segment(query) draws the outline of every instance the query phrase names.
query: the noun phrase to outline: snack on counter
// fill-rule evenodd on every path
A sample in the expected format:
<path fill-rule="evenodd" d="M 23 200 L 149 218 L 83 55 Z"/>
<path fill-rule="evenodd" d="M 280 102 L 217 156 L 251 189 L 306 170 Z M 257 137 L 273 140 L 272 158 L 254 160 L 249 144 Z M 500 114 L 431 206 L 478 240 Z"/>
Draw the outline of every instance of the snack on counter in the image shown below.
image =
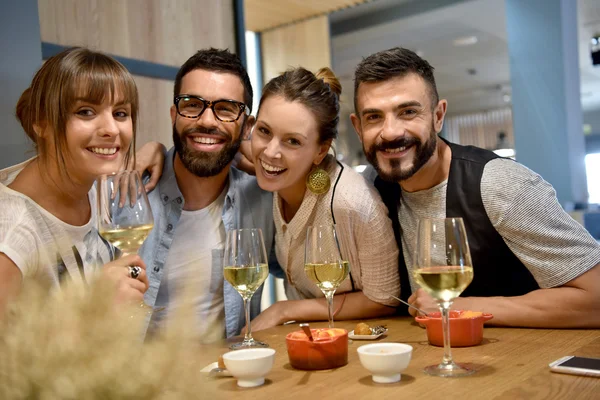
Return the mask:
<path fill-rule="evenodd" d="M 218 368 L 220 368 L 225 369 L 226 367 L 224 363 L 223 356 L 221 356 L 223 355 L 219 356 L 218 361 Z"/>
<path fill-rule="evenodd" d="M 296 369 L 305 370 L 319 370 L 337 368 L 348 364 L 348 333 L 345 329 L 333 328 L 325 328 L 323 329 L 310 329 L 314 340 L 310 341 L 304 331 L 298 331 L 292 332 L 286 335 L 286 343 L 289 360 L 292 367 Z"/>
<path fill-rule="evenodd" d="M 449 314 L 450 332 L 450 343 L 452 347 L 461 347 L 474 346 L 480 344 L 483 339 L 484 323 L 493 318 L 492 314 L 475 311 L 450 310 Z M 428 339 L 430 343 L 435 346 L 443 347 L 443 336 L 441 316 L 441 312 L 432 312 L 427 316 L 418 316 L 414 319 L 419 323 L 425 325 Z"/>
<path fill-rule="evenodd" d="M 459 318 L 475 318 L 479 317 L 483 315 L 483 312 L 469 311 L 463 311 L 459 316 Z"/>
<path fill-rule="evenodd" d="M 370 335 L 372 334 L 371 327 L 367 324 L 362 322 L 357 324 L 354 330 L 354 335 Z"/>

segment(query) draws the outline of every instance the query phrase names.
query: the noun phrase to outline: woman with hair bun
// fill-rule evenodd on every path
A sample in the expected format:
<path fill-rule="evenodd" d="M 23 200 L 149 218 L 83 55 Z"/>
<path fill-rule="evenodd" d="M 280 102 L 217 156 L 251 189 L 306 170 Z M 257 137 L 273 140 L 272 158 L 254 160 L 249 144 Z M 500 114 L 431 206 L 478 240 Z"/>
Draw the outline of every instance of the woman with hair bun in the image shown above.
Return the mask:
<path fill-rule="evenodd" d="M 277 302 L 260 314 L 252 323 L 253 330 L 263 329 L 289 321 L 312 321 L 328 319 L 328 308 L 322 292 L 304 273 L 304 254 L 307 228 L 312 225 L 326 225 L 335 224 L 343 256 L 350 264 L 350 279 L 345 280 L 336 291 L 334 306 L 335 320 L 372 318 L 393 314 L 398 303 L 388 295 L 399 296 L 398 250 L 388 212 L 377 192 L 363 177 L 328 153 L 333 141 L 337 136 L 341 84 L 329 68 L 324 68 L 314 74 L 302 67 L 288 71 L 270 81 L 264 88 L 251 140 L 251 159 L 254 165 L 259 187 L 274 193 L 273 211 L 276 228 L 275 244 L 277 259 L 284 273 L 287 300 Z"/>
<path fill-rule="evenodd" d="M 35 75 L 29 88 L 21 95 L 16 108 L 16 114 L 26 134 L 33 142 L 37 156 L 23 163 L 0 171 L 0 315 L 9 298 L 19 292 L 24 277 L 38 276 L 56 288 L 65 279 L 83 282 L 89 281 L 98 267 L 105 265 L 101 271 L 117 284 L 117 300 L 141 302 L 148 285 L 143 261 L 138 255 L 127 256 L 115 261 L 115 249 L 100 237 L 96 227 L 96 194 L 94 183 L 98 176 L 115 172 L 125 167 L 134 150 L 136 125 L 138 110 L 138 92 L 133 78 L 124 66 L 109 56 L 83 48 L 71 48 L 48 59 Z M 137 280 L 131 277 L 129 266 L 139 266 Z"/>

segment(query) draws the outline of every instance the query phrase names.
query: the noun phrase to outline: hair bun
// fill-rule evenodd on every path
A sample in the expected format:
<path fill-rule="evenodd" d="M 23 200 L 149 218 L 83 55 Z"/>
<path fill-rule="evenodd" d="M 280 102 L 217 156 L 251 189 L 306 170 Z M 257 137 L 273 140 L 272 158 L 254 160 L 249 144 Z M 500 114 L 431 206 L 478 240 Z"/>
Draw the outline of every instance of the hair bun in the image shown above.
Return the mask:
<path fill-rule="evenodd" d="M 33 123 L 31 103 L 32 91 L 31 87 L 28 87 L 21 95 L 19 99 L 16 107 L 15 114 L 20 123 L 28 137 L 35 143 L 37 142 L 36 135 L 33 128 Z"/>
<path fill-rule="evenodd" d="M 319 70 L 315 75 L 317 79 L 322 79 L 324 83 L 329 85 L 331 91 L 335 93 L 338 97 L 341 95 L 342 89 L 341 85 L 338 79 L 332 70 L 328 67 L 324 67 Z"/>

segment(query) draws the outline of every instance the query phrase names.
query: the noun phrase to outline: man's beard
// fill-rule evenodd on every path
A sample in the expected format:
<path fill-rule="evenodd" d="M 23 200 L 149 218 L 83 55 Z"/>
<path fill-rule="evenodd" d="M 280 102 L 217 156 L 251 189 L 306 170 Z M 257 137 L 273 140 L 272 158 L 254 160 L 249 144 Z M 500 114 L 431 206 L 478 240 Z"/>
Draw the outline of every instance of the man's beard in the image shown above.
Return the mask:
<path fill-rule="evenodd" d="M 200 177 L 210 177 L 219 174 L 225 167 L 231 163 L 238 151 L 241 144 L 241 134 L 236 140 L 232 140 L 231 136 L 215 129 L 206 129 L 202 127 L 197 127 L 189 129 L 180 134 L 177 130 L 175 125 L 173 125 L 173 140 L 176 151 L 186 169 Z M 220 152 L 205 152 L 197 151 L 189 147 L 186 139 L 189 134 L 206 134 L 219 135 L 225 139 L 225 146 Z"/>
<path fill-rule="evenodd" d="M 420 139 L 413 137 L 405 137 L 390 141 L 384 141 L 379 143 L 375 143 L 370 149 L 363 148 L 368 161 L 372 164 L 382 179 L 393 182 L 397 182 L 406 180 L 410 178 L 429 161 L 436 149 L 437 145 L 437 134 L 432 123 L 431 129 L 427 140 L 424 144 Z M 390 171 L 383 171 L 377 158 L 377 152 L 402 147 L 408 147 L 413 146 L 415 154 L 413 160 L 412 166 L 408 169 L 402 170 L 401 159 L 389 159 Z"/>

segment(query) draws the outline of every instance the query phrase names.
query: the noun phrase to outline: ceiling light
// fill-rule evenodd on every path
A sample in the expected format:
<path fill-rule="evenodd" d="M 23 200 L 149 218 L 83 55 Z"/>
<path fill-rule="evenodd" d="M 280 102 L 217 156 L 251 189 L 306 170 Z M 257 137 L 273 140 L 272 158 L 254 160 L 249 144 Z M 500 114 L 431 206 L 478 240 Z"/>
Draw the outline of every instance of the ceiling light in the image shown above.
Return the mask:
<path fill-rule="evenodd" d="M 478 38 L 475 36 L 465 36 L 463 37 L 455 38 L 453 42 L 454 46 L 468 46 L 476 44 L 478 42 Z"/>

